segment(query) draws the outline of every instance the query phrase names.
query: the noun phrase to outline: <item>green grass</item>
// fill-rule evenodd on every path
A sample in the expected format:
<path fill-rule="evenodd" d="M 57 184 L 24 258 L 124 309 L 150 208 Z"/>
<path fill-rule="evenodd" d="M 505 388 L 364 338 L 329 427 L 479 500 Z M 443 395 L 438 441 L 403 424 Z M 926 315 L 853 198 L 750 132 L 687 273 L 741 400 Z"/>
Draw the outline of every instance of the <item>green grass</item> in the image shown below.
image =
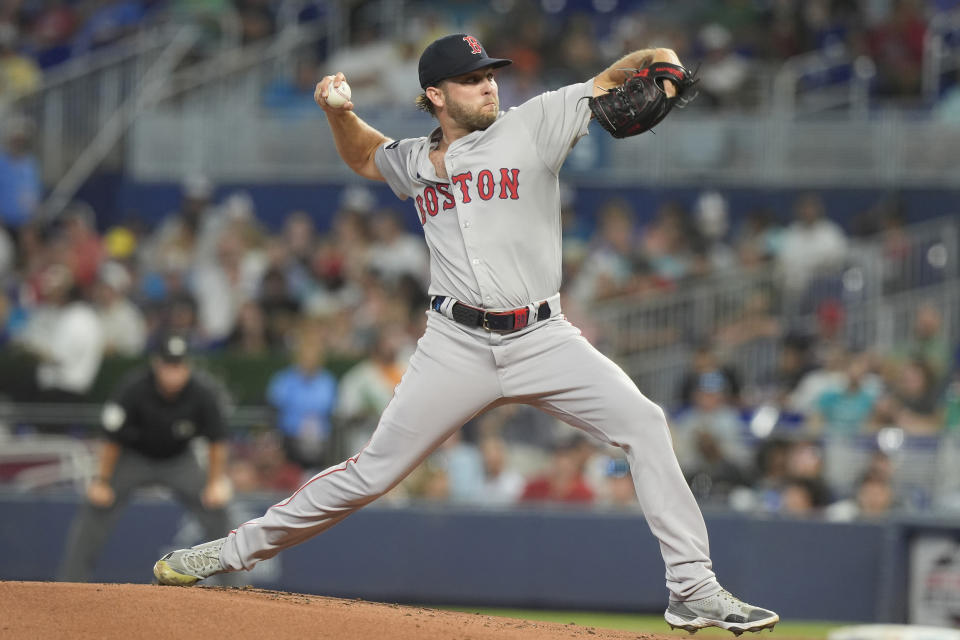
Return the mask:
<path fill-rule="evenodd" d="M 451 608 L 460 611 L 502 617 L 552 622 L 564 624 L 574 623 L 579 626 L 592 627 L 662 634 L 670 633 L 684 637 L 690 636 L 685 631 L 671 631 L 662 616 L 619 613 L 607 613 L 543 610 Z M 840 623 L 797 621 L 786 621 L 778 624 L 773 632 L 763 632 L 755 637 L 759 640 L 780 636 L 816 640 L 824 640 L 829 631 L 845 624 Z M 712 628 L 701 630 L 695 637 L 717 635 L 734 639 L 730 632 Z"/>

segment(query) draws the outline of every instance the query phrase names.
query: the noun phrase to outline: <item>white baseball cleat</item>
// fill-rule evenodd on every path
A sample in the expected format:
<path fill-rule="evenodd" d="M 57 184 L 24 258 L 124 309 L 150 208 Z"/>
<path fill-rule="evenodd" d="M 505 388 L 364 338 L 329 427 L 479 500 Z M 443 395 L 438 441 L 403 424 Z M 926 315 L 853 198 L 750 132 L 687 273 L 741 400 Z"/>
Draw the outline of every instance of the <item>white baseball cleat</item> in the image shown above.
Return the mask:
<path fill-rule="evenodd" d="M 671 601 L 664 615 L 666 621 L 672 629 L 682 629 L 692 633 L 702 628 L 717 627 L 731 631 L 738 636 L 745 632 L 756 632 L 766 628 L 772 630 L 780 617 L 774 612 L 745 603 L 725 590 L 706 598 L 680 602 Z"/>
<path fill-rule="evenodd" d="M 219 555 L 226 538 L 222 538 L 195 546 L 189 549 L 181 549 L 168 553 L 155 563 L 154 574 L 159 583 L 163 585 L 188 586 L 213 575 L 228 572 L 220 563 Z"/>

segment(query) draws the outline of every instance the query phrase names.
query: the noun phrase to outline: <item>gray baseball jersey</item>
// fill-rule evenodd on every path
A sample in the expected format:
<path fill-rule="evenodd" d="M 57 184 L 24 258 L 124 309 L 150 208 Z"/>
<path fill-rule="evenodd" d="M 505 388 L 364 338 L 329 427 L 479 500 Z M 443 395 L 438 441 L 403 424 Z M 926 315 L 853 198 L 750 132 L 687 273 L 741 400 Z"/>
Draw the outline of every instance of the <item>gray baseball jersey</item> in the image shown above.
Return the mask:
<path fill-rule="evenodd" d="M 380 171 L 398 198 L 414 198 L 431 256 L 430 294 L 449 296 L 470 305 L 491 309 L 511 309 L 549 298 L 559 290 L 561 279 L 561 237 L 558 171 L 576 141 L 587 133 L 590 112 L 586 98 L 592 95 L 593 81 L 542 94 L 501 115 L 488 129 L 474 132 L 453 142 L 445 153 L 445 166 L 450 180 L 438 178 L 428 155 L 442 134 L 439 128 L 427 137 L 397 141 L 378 149 L 375 159 Z"/>
<path fill-rule="evenodd" d="M 619 367 L 592 347 L 560 313 L 561 243 L 558 170 L 575 142 L 586 133 L 590 115 L 586 98 L 593 93 L 592 81 L 547 93 L 503 114 L 489 127 L 452 142 L 443 159 L 449 180 L 439 178 L 428 156 L 440 135 L 394 142 L 377 149 L 375 164 L 399 198 L 414 200 L 431 254 L 431 294 L 447 299 L 428 312 L 427 326 L 405 373 L 368 444 L 353 457 L 314 476 L 292 496 L 229 534 L 221 550 L 220 563 L 227 569 L 250 569 L 257 562 L 322 532 L 391 489 L 468 419 L 493 407 L 514 402 L 525 402 L 624 450 L 630 465 L 638 498 L 652 532 L 659 540 L 672 600 L 706 598 L 721 590 L 712 571 L 704 520 L 677 463 L 663 410 L 644 396 Z M 531 325 L 504 334 L 458 323 L 450 311 L 452 299 L 484 309 L 546 309 L 538 303 L 548 300 L 549 314 L 530 313 Z"/>

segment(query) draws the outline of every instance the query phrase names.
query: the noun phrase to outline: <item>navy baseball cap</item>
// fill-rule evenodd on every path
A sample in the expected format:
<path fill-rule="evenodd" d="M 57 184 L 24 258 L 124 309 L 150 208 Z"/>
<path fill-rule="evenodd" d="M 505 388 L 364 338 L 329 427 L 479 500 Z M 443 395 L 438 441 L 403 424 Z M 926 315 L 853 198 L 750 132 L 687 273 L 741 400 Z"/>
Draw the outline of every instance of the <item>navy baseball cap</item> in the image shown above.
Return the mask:
<path fill-rule="evenodd" d="M 511 64 L 512 60 L 489 57 L 483 47 L 476 38 L 467 34 L 460 33 L 439 38 L 426 47 L 419 60 L 419 78 L 422 89 L 435 85 L 442 80 L 489 66 L 497 68 Z"/>

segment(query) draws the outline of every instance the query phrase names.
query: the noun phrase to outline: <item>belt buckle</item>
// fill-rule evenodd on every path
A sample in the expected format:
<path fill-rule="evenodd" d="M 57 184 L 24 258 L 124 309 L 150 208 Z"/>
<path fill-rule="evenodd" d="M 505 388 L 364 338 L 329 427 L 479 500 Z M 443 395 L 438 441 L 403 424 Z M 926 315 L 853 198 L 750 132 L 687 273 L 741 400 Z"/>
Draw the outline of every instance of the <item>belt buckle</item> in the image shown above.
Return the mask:
<path fill-rule="evenodd" d="M 483 329 L 489 332 L 495 331 L 488 324 L 488 320 L 489 312 L 484 311 L 482 316 L 482 320 L 481 325 Z"/>

